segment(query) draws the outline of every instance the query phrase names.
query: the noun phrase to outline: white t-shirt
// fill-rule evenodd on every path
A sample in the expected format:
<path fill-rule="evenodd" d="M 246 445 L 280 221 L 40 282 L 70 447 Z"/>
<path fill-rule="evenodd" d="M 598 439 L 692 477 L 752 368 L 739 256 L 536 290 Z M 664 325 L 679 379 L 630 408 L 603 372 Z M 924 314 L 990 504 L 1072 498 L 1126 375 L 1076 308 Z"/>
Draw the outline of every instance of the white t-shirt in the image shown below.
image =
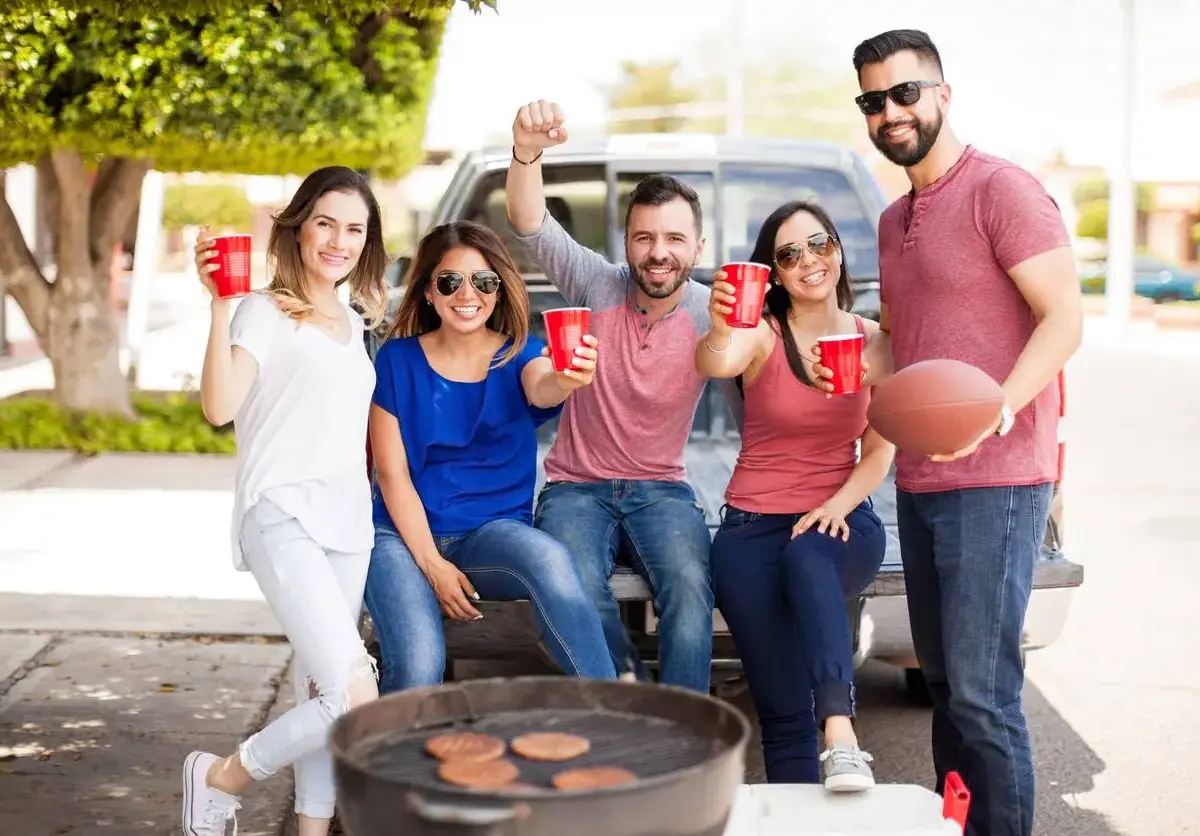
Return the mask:
<path fill-rule="evenodd" d="M 372 501 L 366 460 L 367 420 L 375 383 L 375 371 L 364 347 L 362 317 L 348 308 L 352 334 L 345 345 L 315 326 L 296 323 L 281 312 L 269 296 L 255 293 L 241 300 L 231 320 L 231 343 L 249 352 L 258 361 L 258 374 L 234 420 L 238 459 L 232 529 L 233 562 L 236 569 L 246 571 L 239 538 L 245 513 L 265 496 L 296 519 L 314 541 L 330 551 L 367 552 L 373 547 Z"/>

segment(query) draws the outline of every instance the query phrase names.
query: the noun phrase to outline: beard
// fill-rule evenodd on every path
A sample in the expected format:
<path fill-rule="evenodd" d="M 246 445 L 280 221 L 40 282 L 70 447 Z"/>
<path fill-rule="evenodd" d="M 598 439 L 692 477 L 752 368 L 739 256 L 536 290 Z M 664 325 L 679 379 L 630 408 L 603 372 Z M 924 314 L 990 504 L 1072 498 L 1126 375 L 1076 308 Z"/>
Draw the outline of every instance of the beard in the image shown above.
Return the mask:
<path fill-rule="evenodd" d="M 678 290 L 689 280 L 692 270 L 690 266 L 685 266 L 672 257 L 661 260 L 647 259 L 635 265 L 633 271 L 636 284 L 648 297 L 656 299 L 668 298 Z M 668 284 L 654 284 L 647 277 L 648 271 L 652 268 L 667 268 L 676 271 L 675 279 Z"/>
<path fill-rule="evenodd" d="M 870 137 L 874 145 L 884 157 L 894 164 L 907 168 L 919 164 L 927 155 L 937 140 L 943 124 L 943 116 L 939 110 L 935 120 L 924 121 L 915 117 L 881 124 L 877 132 Z M 908 125 L 915 128 L 915 140 L 909 140 L 899 143 L 892 143 L 886 137 L 886 131 L 901 125 Z"/>

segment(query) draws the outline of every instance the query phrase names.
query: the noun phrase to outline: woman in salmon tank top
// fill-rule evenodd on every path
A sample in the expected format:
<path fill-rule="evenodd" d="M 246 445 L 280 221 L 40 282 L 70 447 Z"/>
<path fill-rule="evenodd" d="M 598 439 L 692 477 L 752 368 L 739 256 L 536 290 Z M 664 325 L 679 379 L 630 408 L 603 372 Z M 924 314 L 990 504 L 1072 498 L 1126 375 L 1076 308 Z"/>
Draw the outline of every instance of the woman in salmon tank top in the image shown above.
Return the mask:
<path fill-rule="evenodd" d="M 767 780 L 772 783 L 818 783 L 835 792 L 858 792 L 874 786 L 870 755 L 859 747 L 853 724 L 855 705 L 853 646 L 844 602 L 872 582 L 884 557 L 886 537 L 870 497 L 888 474 L 895 449 L 867 426 L 868 389 L 830 396 L 812 385 L 814 357 L 799 349 L 825 337 L 873 333 L 878 325 L 850 313 L 854 297 L 839 238 L 830 217 L 816 204 L 798 201 L 779 206 L 764 222 L 749 261 L 771 266 L 763 317 L 754 328 L 734 328 L 727 322 L 736 292 L 722 271 L 715 272 L 710 308 L 712 327 L 696 346 L 696 369 L 713 378 L 736 378 L 744 398 L 745 419 L 740 453 L 726 493 L 721 525 L 711 548 L 715 600 L 737 647 L 760 721 Z"/>

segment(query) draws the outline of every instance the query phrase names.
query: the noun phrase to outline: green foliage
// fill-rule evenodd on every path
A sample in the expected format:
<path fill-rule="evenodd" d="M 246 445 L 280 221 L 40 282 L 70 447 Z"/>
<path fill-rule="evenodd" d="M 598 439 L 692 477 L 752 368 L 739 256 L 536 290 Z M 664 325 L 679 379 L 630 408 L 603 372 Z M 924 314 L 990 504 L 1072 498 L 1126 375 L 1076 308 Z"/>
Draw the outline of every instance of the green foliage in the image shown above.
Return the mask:
<path fill-rule="evenodd" d="M 252 206 L 246 197 L 244 189 L 234 185 L 214 184 L 173 184 L 164 189 L 163 214 L 163 226 L 168 229 L 209 224 L 218 229 L 249 231 L 252 219 Z"/>
<path fill-rule="evenodd" d="M 233 5 L 229 0 L 58 0 L 56 5 L 72 11 L 98 10 L 107 16 L 133 18 L 149 15 L 167 15 L 186 18 L 215 14 L 228 9 Z M 268 4 L 275 10 L 303 11 L 320 15 L 362 15 L 399 9 L 410 15 L 419 16 L 445 7 L 448 0 L 273 0 Z M 484 6 L 496 10 L 496 0 L 463 0 L 478 14 Z M 10 3 L 9 6 L 25 6 L 34 9 L 45 4 Z"/>
<path fill-rule="evenodd" d="M 621 78 L 610 92 L 609 103 L 612 110 L 667 107 L 694 102 L 700 93 L 697 88 L 679 83 L 677 76 L 680 68 L 677 61 L 640 64 L 630 61 L 621 61 Z M 610 122 L 609 129 L 611 133 L 662 133 L 680 131 L 688 120 L 675 116 L 664 116 L 652 118 Z"/>
<path fill-rule="evenodd" d="M 337 164 L 372 170 L 381 177 L 398 176 L 419 161 L 427 106 L 444 26 L 452 0 L 389 4 L 418 11 L 332 16 L 297 9 L 298 3 L 240 3 L 211 1 L 114 3 L 105 8 L 144 9 L 148 15 L 118 22 L 77 2 L 73 11 L 59 2 L 40 12 L 8 6 L 0 21 L 0 167 L 36 159 L 56 147 L 68 147 L 93 160 L 105 155 L 151 158 L 159 170 L 223 170 L 249 173 L 304 174 L 319 166 Z M 162 14 L 175 8 L 210 12 L 189 19 Z M 382 5 L 360 1 L 350 6 L 358 12 Z M 322 9 L 329 5 L 310 0 L 308 8 Z"/>
<path fill-rule="evenodd" d="M 751 58 L 744 64 L 743 93 L 744 133 L 757 136 L 801 138 L 851 142 L 861 137 L 863 129 L 860 115 L 851 103 L 859 91 L 852 72 L 833 74 L 804 59 L 770 53 Z M 717 105 L 726 101 L 724 69 L 719 61 L 703 61 L 688 69 L 677 63 L 623 63 L 621 79 L 608 93 L 609 108 L 667 108 L 686 103 Z M 724 133 L 727 121 L 722 115 L 689 117 L 671 115 L 609 124 L 612 132 L 685 132 Z M 723 44 L 716 43 L 697 50 L 701 54 L 723 55 Z"/>
<path fill-rule="evenodd" d="M 1109 201 L 1104 197 L 1086 202 L 1079 206 L 1079 213 L 1076 228 L 1076 235 L 1081 238 L 1100 240 L 1107 240 L 1108 231 Z"/>
<path fill-rule="evenodd" d="M 26 395 L 0 402 L 0 449 L 32 450 L 37 449 L 66 449 L 88 454 L 107 452 L 137 452 L 233 454 L 236 450 L 235 438 L 229 428 L 217 429 L 208 424 L 197 401 L 185 393 L 152 394 L 138 392 L 132 399 L 137 420 L 129 421 L 118 416 L 65 410 L 50 400 Z"/>
<path fill-rule="evenodd" d="M 1079 182 L 1073 190 L 1073 199 L 1077 208 L 1082 210 L 1085 205 L 1092 204 L 1098 201 L 1107 201 L 1109 194 L 1109 181 L 1103 177 Z M 1137 212 L 1148 212 L 1153 211 L 1155 204 L 1155 194 L 1153 184 L 1140 183 L 1135 185 Z"/>

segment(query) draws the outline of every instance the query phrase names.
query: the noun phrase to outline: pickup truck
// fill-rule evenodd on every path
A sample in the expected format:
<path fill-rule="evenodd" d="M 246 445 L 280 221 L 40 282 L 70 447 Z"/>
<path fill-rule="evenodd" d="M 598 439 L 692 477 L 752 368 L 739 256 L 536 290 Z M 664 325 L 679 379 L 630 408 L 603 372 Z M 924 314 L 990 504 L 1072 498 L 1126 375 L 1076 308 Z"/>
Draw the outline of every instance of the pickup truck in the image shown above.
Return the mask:
<path fill-rule="evenodd" d="M 886 199 L 863 159 L 849 148 L 828 142 L 671 134 L 621 135 L 594 141 L 575 140 L 545 152 L 543 164 L 547 209 L 579 242 L 619 263 L 624 257 L 622 221 L 630 192 L 639 179 L 652 172 L 670 172 L 694 186 L 701 198 L 706 226 L 704 256 L 692 277 L 708 284 L 719 264 L 748 258 L 763 218 L 783 202 L 803 198 L 816 199 L 829 211 L 839 231 L 856 291 L 856 313 L 879 320 L 879 287 L 876 229 Z M 905 600 L 905 585 L 895 527 L 895 491 L 890 477 L 872 497 L 888 531 L 888 546 L 881 572 L 862 596 L 846 603 L 856 642 L 856 663 L 876 658 L 904 669 L 906 686 L 919 701 L 927 696 L 912 646 Z M 686 455 L 689 480 L 706 509 L 710 531 L 716 532 L 725 489 L 739 450 L 739 435 L 720 385 L 710 383 L 697 410 Z M 428 221 L 433 225 L 461 219 L 483 222 L 513 242 L 507 231 L 504 186 L 511 149 L 502 146 L 466 154 Z M 1063 557 L 1062 492 L 1056 487 L 1052 513 L 1025 626 L 1024 647 L 1028 651 L 1054 643 L 1063 629 L 1074 589 L 1082 583 L 1083 568 Z M 532 631 L 532 620 L 497 605 L 497 617 L 490 614 L 479 624 L 453 624 L 446 632 L 451 659 L 503 659 Z M 612 581 L 628 629 L 650 669 L 656 664 L 656 618 L 647 586 L 631 570 L 619 568 Z M 531 329 L 544 338 L 541 312 L 565 302 L 518 244 L 511 247 L 531 291 Z M 714 683 L 739 676 L 741 663 L 718 611 L 714 620 Z M 390 292 L 398 298 L 411 256 L 400 256 L 388 270 Z M 554 422 L 541 431 L 543 456 L 554 435 Z M 386 322 L 368 340 L 372 352 Z"/>

